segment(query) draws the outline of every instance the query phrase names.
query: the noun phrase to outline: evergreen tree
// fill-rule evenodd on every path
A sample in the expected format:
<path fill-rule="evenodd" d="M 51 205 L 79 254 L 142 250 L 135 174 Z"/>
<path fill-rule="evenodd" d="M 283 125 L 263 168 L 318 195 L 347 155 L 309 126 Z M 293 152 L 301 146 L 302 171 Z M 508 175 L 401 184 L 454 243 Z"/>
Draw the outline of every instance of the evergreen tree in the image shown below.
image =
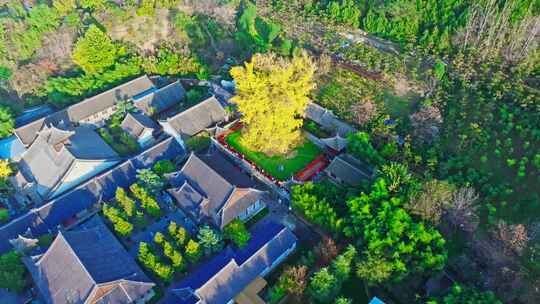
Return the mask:
<path fill-rule="evenodd" d="M 127 195 L 124 189 L 119 187 L 118 187 L 115 193 L 115 197 L 116 201 L 122 208 L 128 217 L 132 217 L 133 216 L 135 211 L 136 211 L 136 205 L 134 201 L 129 197 Z"/>
<path fill-rule="evenodd" d="M 339 291 L 339 281 L 327 268 L 323 268 L 314 274 L 310 281 L 308 289 L 310 295 L 313 300 L 319 303 L 328 303 L 336 296 Z"/>
<path fill-rule="evenodd" d="M 224 232 L 224 238 L 230 240 L 236 244 L 237 246 L 241 248 L 245 246 L 249 240 L 251 236 L 249 232 L 242 221 L 238 219 L 235 219 L 224 227 L 223 234 Z"/>
<path fill-rule="evenodd" d="M 74 62 L 82 68 L 87 74 L 95 74 L 103 72 L 106 69 L 110 67 L 115 63 L 118 56 L 118 50 L 106 33 L 102 32 L 96 25 L 92 24 L 85 33 L 77 42 L 73 51 L 72 57 Z"/>
<path fill-rule="evenodd" d="M 208 226 L 204 226 L 199 230 L 198 237 L 199 242 L 204 250 L 206 255 L 208 255 L 219 251 L 222 247 L 222 237 L 217 231 L 213 229 Z"/>

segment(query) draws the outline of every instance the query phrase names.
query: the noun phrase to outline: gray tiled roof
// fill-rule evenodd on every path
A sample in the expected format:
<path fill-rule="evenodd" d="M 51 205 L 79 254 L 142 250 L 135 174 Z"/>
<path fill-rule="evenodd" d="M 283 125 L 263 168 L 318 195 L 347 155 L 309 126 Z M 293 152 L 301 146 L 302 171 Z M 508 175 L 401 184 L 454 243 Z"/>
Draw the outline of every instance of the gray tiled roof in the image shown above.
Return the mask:
<path fill-rule="evenodd" d="M 332 112 L 321 106 L 317 104 L 313 103 L 309 103 L 306 109 L 306 117 L 314 121 L 326 129 L 334 132 L 338 134 L 342 137 L 346 137 L 350 133 L 356 132 L 355 128 L 337 118 Z"/>
<path fill-rule="evenodd" d="M 75 122 L 79 121 L 113 106 L 120 101 L 129 99 L 136 95 L 153 88 L 153 84 L 148 77 L 144 75 L 95 96 L 91 97 L 71 106 L 67 109 L 70 119 Z"/>
<path fill-rule="evenodd" d="M 119 101 L 129 98 L 153 88 L 153 84 L 148 77 L 145 75 L 125 83 L 105 92 L 84 100 L 65 109 L 54 113 L 48 116 L 29 123 L 18 128 L 14 132 L 25 146 L 30 146 L 37 136 L 38 132 L 45 126 L 58 126 L 64 129 L 70 127 L 75 123 L 80 121 L 94 114 L 102 111 L 114 105 Z"/>
<path fill-rule="evenodd" d="M 226 120 L 227 116 L 227 113 L 222 105 L 216 98 L 212 96 L 206 100 L 186 110 L 167 120 L 172 127 L 181 135 L 192 136 L 206 129 Z"/>
<path fill-rule="evenodd" d="M 201 215 L 210 218 L 215 218 L 215 213 L 225 202 L 234 189 L 234 186 L 217 173 L 193 153 L 192 153 L 180 171 L 169 175 L 169 181 L 176 189 L 170 191 L 171 194 L 184 198 L 180 203 L 188 207 L 187 211 L 191 213 L 194 217 Z M 185 200 L 190 197 L 185 196 L 190 187 L 207 199 L 197 202 Z M 189 187 L 185 186 L 185 182 L 188 182 Z M 196 205 L 199 209 L 194 209 Z M 195 218 L 197 221 L 202 219 Z M 182 185 L 185 188 L 182 190 Z"/>
<path fill-rule="evenodd" d="M 233 190 L 233 185 L 226 180 L 205 163 L 195 154 L 191 153 L 188 159 L 176 176 L 171 179 L 170 181 L 172 185 L 177 187 L 182 185 L 187 180 L 193 187 L 203 194 L 209 199 L 219 205 L 225 202 L 227 198 Z"/>
<path fill-rule="evenodd" d="M 359 160 L 348 154 L 342 154 L 335 157 L 330 164 L 325 170 L 333 177 L 337 177 L 337 178 L 351 186 L 357 186 L 363 181 L 372 177 L 373 172 L 370 167 Z"/>
<path fill-rule="evenodd" d="M 339 152 L 346 148 L 348 142 L 347 139 L 342 137 L 338 135 L 334 136 L 335 137 L 321 139 L 322 142 L 327 146 L 334 150 Z"/>
<path fill-rule="evenodd" d="M 187 180 L 182 186 L 173 189 L 169 189 L 168 191 L 182 208 L 184 210 L 192 215 L 194 219 L 199 220 L 203 220 L 203 216 L 205 216 L 200 213 L 207 213 L 202 211 L 203 207 L 203 200 L 207 200 L 207 198 L 193 187 Z"/>
<path fill-rule="evenodd" d="M 138 299 L 154 286 L 108 229 L 98 217 L 94 217 L 88 222 L 76 230 L 65 232 L 60 232 L 49 248 L 43 255 L 26 260 L 26 264 L 44 300 L 48 303 L 55 304 L 82 303 L 95 293 L 100 284 L 104 284 L 122 280 L 123 283 L 139 284 L 143 283 L 144 289 L 128 289 L 128 291 L 137 291 L 137 293 L 129 294 L 127 298 Z"/>
<path fill-rule="evenodd" d="M 69 140 L 68 144 L 66 146 L 75 158 L 85 160 L 91 160 L 114 159 L 118 157 L 116 153 L 99 135 L 95 130 L 87 127 L 77 127 L 73 136 Z"/>
<path fill-rule="evenodd" d="M 61 182 L 66 173 L 72 168 L 76 160 L 104 160 L 113 161 L 118 159 L 118 155 L 107 145 L 95 131 L 84 127 L 78 127 L 69 132 L 52 127 L 41 130 L 35 141 L 23 155 L 19 165 L 21 170 L 25 176 L 32 177 L 37 184 L 37 188 L 38 192 L 42 198 L 47 198 L 52 190 L 56 188 Z M 57 143 L 59 138 L 62 138 L 62 143 Z"/>
<path fill-rule="evenodd" d="M 297 239 L 291 230 L 279 224 L 271 222 L 264 225 L 255 226 L 250 232 L 252 237 L 245 248 L 236 250 L 229 248 L 220 253 L 220 255 L 202 265 L 181 282 L 172 288 L 172 289 L 161 302 L 162 304 L 183 303 L 192 304 L 196 303 L 213 304 L 225 304 L 232 300 L 241 292 L 257 277 L 263 275 L 264 271 L 273 267 L 280 257 L 295 246 Z M 185 296 L 184 301 L 180 301 L 179 295 Z"/>
<path fill-rule="evenodd" d="M 170 108 L 181 101 L 185 95 L 185 90 L 178 80 L 162 88 L 156 90 L 148 94 L 134 100 L 134 105 L 147 115 L 157 114 L 161 112 Z"/>
<path fill-rule="evenodd" d="M 228 181 L 238 187 L 244 188 L 248 188 L 265 189 L 264 185 L 259 182 L 257 178 L 251 177 L 238 165 L 235 164 L 231 159 L 218 149 L 212 149 L 211 153 L 202 153 L 197 155 L 199 158 L 216 172 Z"/>
<path fill-rule="evenodd" d="M 9 240 L 25 234 L 28 229 L 31 233 L 30 237 L 36 237 L 51 231 L 55 231 L 62 224 L 76 215 L 102 200 L 107 201 L 114 198 L 116 187 L 127 187 L 136 181 L 136 170 L 150 167 L 159 160 L 166 159 L 173 160 L 176 156 L 183 155 L 184 151 L 178 142 L 174 138 L 169 137 L 128 160 L 90 180 L 54 199 L 47 202 L 42 206 L 32 210 L 0 227 L 0 254 L 12 249 Z"/>
<path fill-rule="evenodd" d="M 261 201 L 265 196 L 265 192 L 258 190 L 250 188 L 235 188 L 233 192 L 223 207 L 220 208 L 220 215 L 218 219 L 219 227 L 223 229 L 225 225 L 229 223 L 239 216 L 243 212 L 256 201 Z"/>
<path fill-rule="evenodd" d="M 27 146 L 31 145 L 36 138 L 40 130 L 45 126 L 56 126 L 61 128 L 66 129 L 72 126 L 72 123 L 68 115 L 67 110 L 61 110 L 63 111 L 56 112 L 48 116 L 29 123 L 18 128 L 14 130 L 15 135 L 19 138 L 24 145 Z"/>
<path fill-rule="evenodd" d="M 239 215 L 255 202 L 263 198 L 265 192 L 252 188 L 240 188 L 222 176 L 200 158 L 197 154 L 192 153 L 180 171 L 167 175 L 169 182 L 174 188 L 168 191 L 186 211 L 196 220 L 200 222 L 205 220 L 209 220 L 217 227 L 221 228 Z"/>
<path fill-rule="evenodd" d="M 138 138 L 144 131 L 148 129 L 155 130 L 159 128 L 159 125 L 155 122 L 149 117 L 144 114 L 136 113 L 128 113 L 122 122 L 120 127 L 130 135 L 135 138 Z"/>

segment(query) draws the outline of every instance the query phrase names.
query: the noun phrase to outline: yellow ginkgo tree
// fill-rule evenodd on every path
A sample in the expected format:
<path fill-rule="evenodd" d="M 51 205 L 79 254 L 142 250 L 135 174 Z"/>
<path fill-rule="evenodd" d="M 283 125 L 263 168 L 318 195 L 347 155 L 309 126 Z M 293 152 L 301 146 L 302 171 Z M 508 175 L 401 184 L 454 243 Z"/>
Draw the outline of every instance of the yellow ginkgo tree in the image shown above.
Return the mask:
<path fill-rule="evenodd" d="M 4 159 L 0 159 L 0 180 L 4 180 L 8 178 L 12 173 L 13 175 L 13 170 L 8 160 Z"/>
<path fill-rule="evenodd" d="M 307 53 L 303 52 L 290 59 L 278 57 L 274 54 L 257 54 L 252 57 L 251 62 L 247 62 L 242 66 L 231 68 L 231 74 L 236 83 L 237 94 L 232 100 L 237 106 L 242 116 L 241 120 L 244 125 L 241 142 L 246 148 L 270 155 L 282 155 L 287 153 L 298 144 L 301 139 L 300 126 L 301 128 L 307 105 L 310 101 L 308 97 L 309 93 L 315 87 L 313 79 L 316 68 L 314 63 Z"/>

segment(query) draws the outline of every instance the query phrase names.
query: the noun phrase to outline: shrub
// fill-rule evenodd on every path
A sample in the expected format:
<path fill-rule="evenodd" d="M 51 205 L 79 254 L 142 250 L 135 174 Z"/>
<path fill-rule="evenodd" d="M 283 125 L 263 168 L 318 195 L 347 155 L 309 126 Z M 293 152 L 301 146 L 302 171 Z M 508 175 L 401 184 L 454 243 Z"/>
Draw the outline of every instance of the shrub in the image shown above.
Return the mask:
<path fill-rule="evenodd" d="M 199 243 L 191 239 L 190 239 L 187 244 L 185 248 L 185 252 L 186 256 L 190 262 L 194 263 L 198 262 L 202 255 L 202 251 L 201 251 Z"/>
<path fill-rule="evenodd" d="M 15 120 L 13 112 L 10 108 L 6 106 L 0 105 L 0 138 L 3 138 L 11 135 L 15 126 Z"/>
<path fill-rule="evenodd" d="M 326 268 L 322 268 L 322 269 L 315 273 L 311 279 L 308 289 L 311 298 L 317 302 L 322 303 L 327 303 L 336 296 L 339 289 L 339 283 L 337 278 Z"/>
<path fill-rule="evenodd" d="M 199 231 L 198 235 L 198 239 L 201 245 L 204 249 L 206 256 L 211 254 L 219 251 L 222 247 L 222 237 L 219 232 L 213 229 L 208 226 L 203 226 Z"/>
<path fill-rule="evenodd" d="M 349 143 L 348 146 L 348 151 L 354 156 L 361 160 L 367 161 L 369 163 L 373 165 L 378 165 L 383 163 L 383 159 L 376 150 L 371 143 L 368 133 L 362 132 L 356 132 L 358 133 L 348 135 L 348 139 Z"/>
<path fill-rule="evenodd" d="M 7 223 L 9 220 L 9 213 L 7 209 L 0 208 L 0 224 L 3 223 Z"/>
<path fill-rule="evenodd" d="M 153 167 L 153 171 L 157 174 L 161 176 L 165 174 L 174 172 L 176 169 L 176 167 L 172 161 L 168 160 L 161 160 L 157 162 L 156 162 Z"/>
<path fill-rule="evenodd" d="M 26 270 L 21 260 L 21 256 L 14 251 L 11 251 L 0 256 L 0 288 L 5 288 L 9 290 L 17 292 L 21 292 L 24 290 L 26 283 L 25 276 Z"/>
<path fill-rule="evenodd" d="M 161 212 L 160 207 L 156 200 L 152 197 L 149 194 L 144 188 L 137 184 L 130 185 L 130 190 L 135 197 L 139 200 L 141 204 L 141 208 L 145 210 L 149 215 L 155 218 L 159 218 L 161 216 Z"/>
<path fill-rule="evenodd" d="M 252 237 L 242 221 L 238 219 L 235 219 L 224 227 L 224 238 L 230 240 L 239 247 L 241 248 L 245 246 L 250 239 Z"/>

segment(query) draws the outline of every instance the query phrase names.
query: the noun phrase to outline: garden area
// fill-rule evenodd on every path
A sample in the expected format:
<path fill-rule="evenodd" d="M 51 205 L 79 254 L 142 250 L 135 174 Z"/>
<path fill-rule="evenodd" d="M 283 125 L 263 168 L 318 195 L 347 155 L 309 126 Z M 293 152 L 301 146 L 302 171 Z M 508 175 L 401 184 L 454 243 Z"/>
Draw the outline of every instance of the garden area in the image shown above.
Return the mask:
<path fill-rule="evenodd" d="M 208 259 L 217 254 L 227 245 L 233 245 L 239 247 L 244 247 L 250 239 L 251 236 L 245 225 L 239 220 L 235 220 L 224 227 L 223 233 L 208 226 L 202 226 L 195 235 L 190 235 L 188 231 L 178 223 L 173 221 L 169 222 L 165 229 L 154 234 L 152 240 L 148 242 L 142 241 L 138 245 L 137 259 L 144 267 L 151 272 L 161 281 L 166 284 L 179 280 L 203 260 Z"/>
<path fill-rule="evenodd" d="M 134 107 L 129 101 L 122 101 L 117 106 L 117 111 L 106 122 L 104 127 L 97 129 L 98 133 L 107 144 L 113 148 L 113 150 L 121 156 L 129 156 L 137 153 L 140 149 L 138 142 L 120 127 L 121 124 L 128 112 L 134 111 Z"/>
<path fill-rule="evenodd" d="M 160 205 L 157 200 L 158 194 L 167 186 L 162 175 L 176 171 L 176 167 L 174 163 L 168 160 L 162 160 L 155 163 L 152 169 L 141 169 L 137 171 L 137 178 L 138 182 L 131 185 L 128 190 L 118 187 L 116 190 L 114 200 L 103 205 L 103 214 L 113 226 L 115 232 L 125 241 L 129 241 L 131 235 L 136 231 L 143 230 L 150 224 L 156 221 L 168 212 L 169 206 Z"/>
<path fill-rule="evenodd" d="M 208 132 L 204 131 L 200 133 L 185 140 L 185 143 L 189 150 L 195 152 L 199 152 L 209 147 L 211 143 L 210 135 Z"/>
<path fill-rule="evenodd" d="M 144 267 L 165 283 L 169 283 L 181 277 L 187 272 L 188 268 L 199 261 L 203 254 L 203 249 L 200 242 L 190 236 L 187 230 L 178 223 L 170 221 L 165 232 L 156 232 L 151 242 L 140 242 L 138 245 L 138 252 L 137 259 Z"/>
<path fill-rule="evenodd" d="M 224 138 L 225 142 L 236 151 L 244 156 L 248 160 L 256 164 L 263 172 L 268 174 L 278 180 L 282 181 L 286 180 L 304 168 L 324 152 L 316 145 L 307 139 L 287 156 L 283 156 L 277 155 L 273 156 L 269 156 L 261 152 L 252 151 L 244 147 L 241 143 L 241 130 L 236 130 Z"/>

